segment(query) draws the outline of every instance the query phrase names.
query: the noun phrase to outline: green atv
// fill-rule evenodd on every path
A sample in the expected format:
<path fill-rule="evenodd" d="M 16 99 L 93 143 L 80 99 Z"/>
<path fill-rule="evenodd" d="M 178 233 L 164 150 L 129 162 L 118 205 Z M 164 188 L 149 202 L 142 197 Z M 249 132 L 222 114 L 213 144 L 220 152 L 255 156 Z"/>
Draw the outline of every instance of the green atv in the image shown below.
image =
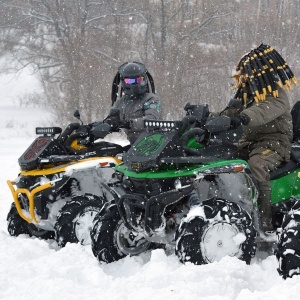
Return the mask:
<path fill-rule="evenodd" d="M 237 158 L 237 150 L 233 143 L 239 138 L 240 132 L 229 130 L 230 119 L 225 116 L 208 121 L 209 110 L 207 105 L 194 105 L 186 104 L 187 116 L 181 121 L 145 121 L 146 130 L 123 157 L 123 163 L 115 167 L 116 172 L 112 180 L 105 187 L 107 194 L 114 197 L 113 202 L 107 202 L 100 213 L 95 217 L 91 235 L 92 251 L 99 261 L 109 263 L 120 259 L 128 255 L 136 255 L 150 249 L 161 248 L 175 252 L 181 262 L 191 262 L 195 264 L 205 264 L 217 261 L 227 255 L 239 258 L 249 264 L 257 249 L 257 243 L 261 241 L 271 243 L 276 242 L 276 235 L 265 235 L 262 230 L 259 213 L 256 205 L 258 193 L 257 186 L 246 161 Z M 279 228 L 284 216 L 300 196 L 300 184 L 299 171 L 300 149 L 294 143 L 291 161 L 282 165 L 271 174 L 274 227 Z"/>
<path fill-rule="evenodd" d="M 285 279 L 288 277 L 292 277 L 300 274 L 300 201 L 296 201 L 295 205 L 292 207 L 284 217 L 281 228 L 278 229 L 278 244 L 275 253 L 279 263 L 278 271 L 281 276 Z M 299 100 L 294 106 L 291 113 L 293 118 L 293 129 L 294 137 L 293 150 L 292 154 L 295 154 L 297 147 L 299 152 L 300 150 L 300 102 Z M 298 185 L 294 184 L 294 189 L 298 189 Z M 300 173 L 298 171 L 297 175 L 300 177 Z"/>

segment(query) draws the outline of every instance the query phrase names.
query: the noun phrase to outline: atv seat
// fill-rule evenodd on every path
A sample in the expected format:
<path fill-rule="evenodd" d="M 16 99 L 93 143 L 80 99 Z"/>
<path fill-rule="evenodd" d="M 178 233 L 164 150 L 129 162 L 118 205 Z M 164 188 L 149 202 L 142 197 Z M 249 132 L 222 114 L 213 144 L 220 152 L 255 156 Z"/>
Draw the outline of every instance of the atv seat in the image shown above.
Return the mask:
<path fill-rule="evenodd" d="M 299 101 L 295 103 L 291 111 L 292 118 L 293 130 L 293 141 L 298 142 L 300 142 L 300 101 Z"/>
<path fill-rule="evenodd" d="M 292 144 L 291 157 L 290 161 L 283 163 L 270 173 L 271 179 L 272 180 L 287 174 L 297 169 L 298 168 L 300 168 L 300 143 L 294 143 Z"/>

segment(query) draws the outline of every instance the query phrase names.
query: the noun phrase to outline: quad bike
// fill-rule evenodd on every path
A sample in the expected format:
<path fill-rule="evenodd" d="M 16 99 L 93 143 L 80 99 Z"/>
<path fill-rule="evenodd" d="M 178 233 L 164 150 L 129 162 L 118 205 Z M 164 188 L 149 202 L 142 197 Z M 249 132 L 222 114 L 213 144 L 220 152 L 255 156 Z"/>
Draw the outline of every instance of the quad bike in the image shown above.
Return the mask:
<path fill-rule="evenodd" d="M 300 201 L 296 201 L 294 205 L 288 212 L 284 217 L 281 227 L 277 230 L 278 240 L 277 247 L 275 251 L 276 256 L 279 263 L 278 271 L 281 276 L 285 279 L 289 277 L 293 277 L 295 275 L 300 275 Z M 291 113 L 293 118 L 293 124 L 294 142 L 293 147 L 300 149 L 300 101 L 294 105 Z M 298 172 L 298 177 L 300 177 L 300 172 Z"/>
<path fill-rule="evenodd" d="M 99 140 L 107 135 L 111 130 L 110 125 L 98 123 L 103 126 L 97 130 L 97 126 L 83 125 L 78 110 L 74 114 L 82 123 L 70 123 L 63 132 L 60 127 L 40 127 L 35 129 L 38 136 L 18 160 L 21 170 L 16 180 L 7 182 L 14 200 L 7 217 L 9 235 L 16 236 L 23 234 L 39 237 L 44 239 L 55 238 L 59 246 L 63 247 L 68 242 L 90 244 L 90 231 L 94 217 L 100 211 L 106 200 L 100 183 L 108 181 L 113 173 L 113 167 L 121 162 L 115 157 L 117 154 L 127 150 L 128 146 L 123 147 L 117 144 Z"/>
<path fill-rule="evenodd" d="M 267 235 L 263 232 L 257 205 L 258 189 L 247 162 L 237 157 L 237 150 L 233 143 L 235 137 L 239 135 L 235 132 L 224 136 L 224 132 L 230 133 L 230 120 L 227 116 L 219 117 L 217 122 L 208 118 L 209 113 L 207 105 L 189 105 L 185 107 L 187 114 L 182 121 L 145 121 L 146 130 L 123 157 L 123 162 L 115 167 L 116 172 L 109 183 L 104 187 L 115 200 L 107 202 L 99 214 L 95 217 L 91 235 L 91 244 L 93 253 L 98 260 L 108 263 L 118 260 L 128 255 L 136 255 L 150 249 L 163 248 L 170 253 L 175 252 L 181 262 L 190 262 L 196 264 L 205 264 L 219 260 L 226 255 L 236 257 L 249 264 L 256 252 L 258 241 L 274 243 L 277 235 Z M 299 174 L 300 149 L 294 143 L 291 161 L 280 166 L 271 173 L 273 217 L 275 227 L 279 227 L 284 216 L 300 196 L 300 181 Z"/>

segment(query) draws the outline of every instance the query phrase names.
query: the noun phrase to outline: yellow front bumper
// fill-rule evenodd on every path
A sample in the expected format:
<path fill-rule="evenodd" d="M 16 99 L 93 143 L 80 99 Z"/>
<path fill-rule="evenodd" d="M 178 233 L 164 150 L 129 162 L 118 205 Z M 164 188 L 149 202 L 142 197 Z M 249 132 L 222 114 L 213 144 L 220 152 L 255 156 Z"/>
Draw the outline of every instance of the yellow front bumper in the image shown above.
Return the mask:
<path fill-rule="evenodd" d="M 11 191 L 18 213 L 22 219 L 29 223 L 33 223 L 38 224 L 39 222 L 36 217 L 35 212 L 35 203 L 34 196 L 38 193 L 53 186 L 54 185 L 49 182 L 37 187 L 30 191 L 28 189 L 22 188 L 15 188 L 16 183 L 13 181 L 7 180 L 7 183 Z M 29 201 L 29 215 L 27 218 L 24 213 L 21 207 L 21 205 L 19 199 L 19 194 L 25 194 L 27 197 Z"/>

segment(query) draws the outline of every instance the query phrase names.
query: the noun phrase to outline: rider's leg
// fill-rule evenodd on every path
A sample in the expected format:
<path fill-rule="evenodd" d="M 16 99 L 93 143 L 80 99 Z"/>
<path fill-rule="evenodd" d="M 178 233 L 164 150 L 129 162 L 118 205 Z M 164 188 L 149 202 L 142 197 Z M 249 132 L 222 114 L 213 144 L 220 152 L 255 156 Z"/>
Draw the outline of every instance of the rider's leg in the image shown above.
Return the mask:
<path fill-rule="evenodd" d="M 257 153 L 253 155 L 250 154 L 250 158 L 248 160 L 249 165 L 253 175 L 257 182 L 258 186 L 259 193 L 258 200 L 258 206 L 261 216 L 264 231 L 269 231 L 273 230 L 272 217 L 271 195 L 271 191 L 270 176 L 269 172 L 273 170 L 280 165 L 283 160 L 282 157 L 275 152 L 268 149 L 264 149 L 261 153 Z"/>

